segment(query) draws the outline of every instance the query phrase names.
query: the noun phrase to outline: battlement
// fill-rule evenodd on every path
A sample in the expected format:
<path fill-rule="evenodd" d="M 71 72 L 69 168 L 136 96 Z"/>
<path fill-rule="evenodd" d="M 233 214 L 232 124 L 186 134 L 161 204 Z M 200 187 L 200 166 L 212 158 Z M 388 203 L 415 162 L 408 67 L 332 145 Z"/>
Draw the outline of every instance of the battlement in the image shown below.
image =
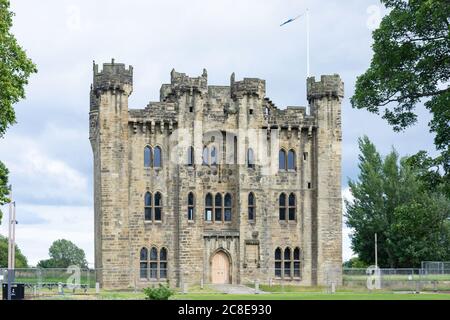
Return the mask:
<path fill-rule="evenodd" d="M 174 68 L 171 72 L 171 87 L 176 90 L 176 89 L 185 91 L 186 90 L 197 90 L 203 92 L 207 90 L 207 72 L 204 68 L 202 75 L 198 77 L 190 77 L 183 73 L 176 72 Z"/>
<path fill-rule="evenodd" d="M 94 60 L 93 69 L 93 82 L 92 89 L 95 91 L 117 90 L 122 91 L 126 90 L 125 86 L 128 85 L 129 94 L 131 93 L 133 82 L 133 68 L 131 65 L 127 70 L 124 63 L 115 63 L 114 59 L 112 59 L 111 63 L 104 63 L 102 71 L 99 71 L 98 66 Z"/>
<path fill-rule="evenodd" d="M 256 78 L 245 78 L 241 81 L 235 81 L 235 77 L 234 72 L 231 76 L 230 87 L 231 85 L 231 95 L 233 98 L 237 97 L 241 97 L 247 94 L 256 95 L 261 98 L 265 98 L 265 80 L 260 79 Z"/>
<path fill-rule="evenodd" d="M 324 97 L 330 97 L 343 98 L 344 94 L 344 84 L 341 79 L 339 75 L 335 74 L 333 75 L 322 75 L 320 81 L 315 82 L 315 77 L 309 77 L 307 80 L 307 98 L 309 102 L 313 99 L 318 99 Z"/>

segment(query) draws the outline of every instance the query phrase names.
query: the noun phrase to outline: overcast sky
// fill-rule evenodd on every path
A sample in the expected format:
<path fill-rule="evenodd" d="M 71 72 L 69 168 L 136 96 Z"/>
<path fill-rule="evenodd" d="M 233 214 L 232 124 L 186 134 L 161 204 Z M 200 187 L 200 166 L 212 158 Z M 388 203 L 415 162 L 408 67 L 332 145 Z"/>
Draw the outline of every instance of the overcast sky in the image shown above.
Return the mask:
<path fill-rule="evenodd" d="M 92 59 L 99 63 L 108 62 L 112 59 L 134 66 L 134 91 L 130 100 L 130 108 L 144 108 L 149 101 L 158 101 L 160 84 L 169 82 L 171 68 L 197 77 L 206 67 L 209 84 L 228 85 L 231 73 L 235 71 L 237 80 L 246 77 L 258 77 L 266 80 L 267 94 L 280 109 L 290 105 L 306 105 L 305 86 L 306 76 L 305 49 L 306 25 L 303 17 L 281 28 L 280 24 L 287 19 L 302 13 L 309 7 L 311 15 L 311 73 L 315 75 L 339 73 L 345 83 L 345 98 L 343 106 L 343 193 L 348 196 L 347 177 L 355 178 L 357 174 L 357 138 L 366 133 L 384 155 L 395 145 L 401 155 L 412 154 L 422 149 L 433 151 L 433 137 L 428 131 L 429 116 L 421 106 L 419 124 L 402 133 L 394 133 L 380 117 L 361 110 L 352 109 L 349 102 L 356 78 L 369 66 L 371 55 L 371 30 L 384 10 L 376 0 L 332 0 L 310 1 L 275 0 L 153 1 L 136 0 L 82 1 L 43 0 L 37 1 L 11 0 L 12 9 L 15 13 L 13 33 L 40 70 L 32 76 L 27 91 L 27 99 L 16 105 L 18 123 L 10 129 L 0 143 L 0 158 L 10 169 L 10 178 L 17 203 L 17 243 L 32 265 L 48 257 L 48 248 L 54 240 L 62 238 L 69 239 L 85 250 L 89 263 L 94 262 L 93 231 L 92 153 L 88 137 L 89 89 L 92 79 Z M 344 259 L 351 257 L 348 230 L 344 229 Z M 0 230 L 1 234 L 6 235 L 7 206 L 3 206 L 4 216 Z"/>

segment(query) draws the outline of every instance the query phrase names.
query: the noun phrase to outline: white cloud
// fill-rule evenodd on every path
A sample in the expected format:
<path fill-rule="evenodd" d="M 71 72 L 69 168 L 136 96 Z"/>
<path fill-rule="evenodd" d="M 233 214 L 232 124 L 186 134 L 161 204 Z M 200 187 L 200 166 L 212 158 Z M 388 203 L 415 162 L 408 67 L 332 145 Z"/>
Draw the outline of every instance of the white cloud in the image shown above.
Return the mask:
<path fill-rule="evenodd" d="M 93 263 L 94 259 L 94 248 L 93 243 L 94 239 L 93 232 L 93 208 L 85 206 L 57 206 L 25 204 L 18 203 L 16 210 L 16 217 L 19 222 L 16 227 L 16 242 L 21 250 L 28 259 L 29 265 L 36 265 L 39 260 L 48 258 L 48 250 L 53 241 L 60 239 L 66 239 L 73 242 L 85 251 L 88 262 Z M 33 224 L 26 224 L 21 223 L 23 212 L 30 212 L 41 219 L 45 223 Z M 0 226 L 0 233 L 5 236 L 8 236 L 7 224 L 3 222 Z"/>

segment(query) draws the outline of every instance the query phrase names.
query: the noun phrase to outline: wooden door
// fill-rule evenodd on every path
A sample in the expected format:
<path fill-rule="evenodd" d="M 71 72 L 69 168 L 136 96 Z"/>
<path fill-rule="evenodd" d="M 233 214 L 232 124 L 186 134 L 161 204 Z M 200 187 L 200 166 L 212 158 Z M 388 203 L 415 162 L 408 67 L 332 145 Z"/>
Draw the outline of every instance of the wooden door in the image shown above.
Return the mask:
<path fill-rule="evenodd" d="M 212 283 L 217 284 L 228 284 L 230 278 L 229 274 L 230 270 L 230 265 L 228 257 L 224 252 L 220 251 L 214 255 L 214 256 L 212 260 Z"/>

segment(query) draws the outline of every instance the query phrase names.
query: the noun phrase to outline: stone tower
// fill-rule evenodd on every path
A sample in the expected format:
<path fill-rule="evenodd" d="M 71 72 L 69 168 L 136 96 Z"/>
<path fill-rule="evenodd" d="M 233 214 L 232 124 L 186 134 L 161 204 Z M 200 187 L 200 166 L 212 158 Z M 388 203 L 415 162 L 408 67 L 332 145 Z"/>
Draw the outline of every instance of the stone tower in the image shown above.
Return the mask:
<path fill-rule="evenodd" d="M 93 69 L 93 82 L 90 93 L 90 139 L 94 157 L 94 199 L 95 259 L 95 267 L 106 271 L 100 273 L 99 281 L 106 287 L 122 287 L 128 285 L 130 280 L 122 270 L 129 265 L 128 206 L 128 182 L 128 154 L 129 150 L 128 135 L 128 98 L 132 92 L 133 86 L 133 71 L 131 66 L 127 70 L 124 64 L 118 64 L 113 61 L 103 64 L 103 69 L 100 73 L 95 62 Z"/>
<path fill-rule="evenodd" d="M 316 184 L 315 189 L 312 231 L 312 245 L 313 249 L 312 264 L 312 269 L 317 269 L 316 278 L 311 282 L 319 284 L 324 284 L 328 281 L 342 282 L 342 206 L 341 183 L 341 143 L 342 139 L 341 124 L 341 106 L 344 93 L 344 86 L 338 74 L 329 76 L 321 76 L 321 80 L 316 82 L 314 77 L 307 78 L 307 97 L 312 115 L 315 119 L 316 131 L 313 142 L 315 151 L 314 164 L 315 162 L 314 179 Z"/>

